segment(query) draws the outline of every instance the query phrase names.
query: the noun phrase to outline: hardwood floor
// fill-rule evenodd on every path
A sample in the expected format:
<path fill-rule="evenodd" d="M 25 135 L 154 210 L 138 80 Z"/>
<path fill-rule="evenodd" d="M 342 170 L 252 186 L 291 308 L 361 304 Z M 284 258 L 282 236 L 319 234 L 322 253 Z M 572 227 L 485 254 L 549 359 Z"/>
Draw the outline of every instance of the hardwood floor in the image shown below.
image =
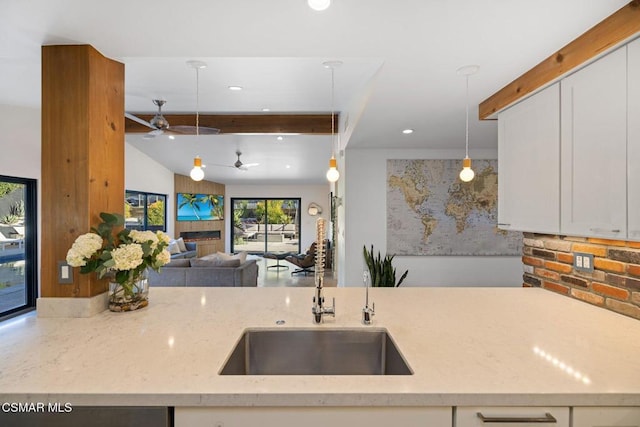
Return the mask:
<path fill-rule="evenodd" d="M 258 280 L 258 287 L 315 287 L 314 277 L 313 272 L 307 275 L 301 274 L 292 275 L 291 273 L 298 267 L 284 260 L 280 261 L 281 268 L 266 268 L 276 264 L 276 260 L 270 259 L 265 259 L 261 257 L 255 256 L 259 267 Z M 331 271 L 325 271 L 324 282 L 324 287 L 336 287 L 336 282 Z"/>

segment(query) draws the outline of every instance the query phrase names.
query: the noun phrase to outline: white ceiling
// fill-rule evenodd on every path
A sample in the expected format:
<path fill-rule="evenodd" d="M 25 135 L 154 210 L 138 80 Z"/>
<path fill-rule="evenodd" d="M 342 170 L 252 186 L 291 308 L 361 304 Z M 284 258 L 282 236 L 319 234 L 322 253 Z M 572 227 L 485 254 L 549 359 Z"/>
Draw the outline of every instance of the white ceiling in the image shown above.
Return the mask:
<path fill-rule="evenodd" d="M 0 104 L 40 106 L 40 45 L 48 44 L 89 43 L 106 56 L 126 63 L 126 111 L 153 112 L 152 98 L 166 98 L 165 112 L 195 112 L 195 71 L 185 64 L 188 59 L 204 60 L 209 66 L 200 72 L 200 112 L 258 112 L 267 107 L 273 112 L 327 112 L 331 110 L 330 72 L 321 65 L 323 61 L 339 59 L 345 63 L 335 71 L 335 107 L 350 126 L 340 142 L 350 148 L 464 148 L 465 83 L 455 70 L 467 64 L 480 64 L 480 71 L 470 78 L 470 143 L 471 149 L 497 147 L 496 122 L 477 122 L 477 104 L 570 41 L 627 3 L 627 0 L 370 0 L 335 0 L 325 12 L 315 12 L 306 5 L 306 0 L 148 0 L 99 2 L 91 0 L 0 0 Z M 228 183 L 322 183 L 332 143 L 330 137 L 289 135 L 280 143 L 272 136 L 231 135 L 145 139 L 128 134 L 127 141 L 174 171 L 187 175 L 194 155 L 200 155 L 207 166 L 206 179 Z M 237 148 L 243 152 L 244 163 L 257 162 L 261 165 L 245 173 L 213 164 L 233 164 Z M 228 85 L 244 86 L 241 92 L 229 92 Z M 416 129 L 412 135 L 402 135 L 403 128 Z"/>

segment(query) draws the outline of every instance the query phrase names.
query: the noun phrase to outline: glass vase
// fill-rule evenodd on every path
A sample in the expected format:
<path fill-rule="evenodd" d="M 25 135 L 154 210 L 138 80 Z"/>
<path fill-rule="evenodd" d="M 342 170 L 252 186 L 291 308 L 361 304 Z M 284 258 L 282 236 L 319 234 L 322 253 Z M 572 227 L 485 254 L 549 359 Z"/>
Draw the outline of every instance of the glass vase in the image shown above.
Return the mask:
<path fill-rule="evenodd" d="M 146 272 L 122 284 L 114 281 L 109 283 L 109 310 L 116 312 L 133 311 L 147 306 L 148 302 L 149 284 Z"/>

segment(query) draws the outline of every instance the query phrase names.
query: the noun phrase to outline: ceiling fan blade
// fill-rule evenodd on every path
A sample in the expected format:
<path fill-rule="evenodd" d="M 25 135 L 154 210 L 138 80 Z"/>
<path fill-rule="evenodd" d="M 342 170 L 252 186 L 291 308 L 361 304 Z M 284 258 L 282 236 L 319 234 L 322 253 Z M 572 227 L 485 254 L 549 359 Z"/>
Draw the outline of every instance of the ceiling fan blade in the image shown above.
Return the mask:
<path fill-rule="evenodd" d="M 143 139 L 152 139 L 158 136 L 162 135 L 166 132 L 160 129 L 155 129 L 143 135 Z"/>
<path fill-rule="evenodd" d="M 171 130 L 185 135 L 216 135 L 220 133 L 220 130 L 216 128 L 206 127 L 201 127 L 203 126 L 198 127 L 189 125 L 177 125 L 171 127 Z"/>
<path fill-rule="evenodd" d="M 259 166 L 259 163 L 246 163 L 242 165 L 242 167 L 247 168 L 258 166 Z"/>
<path fill-rule="evenodd" d="M 229 165 L 215 164 L 210 164 L 211 166 L 224 167 L 232 168 L 236 169 L 237 168 L 233 165 Z"/>
<path fill-rule="evenodd" d="M 131 120 L 147 127 L 151 129 L 158 130 L 158 128 L 157 128 L 150 123 L 130 113 L 125 112 L 125 117 Z"/>

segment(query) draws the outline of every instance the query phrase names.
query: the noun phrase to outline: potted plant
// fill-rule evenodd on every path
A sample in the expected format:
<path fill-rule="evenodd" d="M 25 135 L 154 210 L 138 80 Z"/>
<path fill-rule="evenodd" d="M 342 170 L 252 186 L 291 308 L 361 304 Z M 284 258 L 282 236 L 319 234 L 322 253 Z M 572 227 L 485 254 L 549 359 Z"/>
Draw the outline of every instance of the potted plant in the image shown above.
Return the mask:
<path fill-rule="evenodd" d="M 157 271 L 172 258 L 167 248 L 170 239 L 164 232 L 142 231 L 122 229 L 116 233 L 114 229 L 124 226 L 124 217 L 119 214 L 102 212 L 100 216 L 103 221 L 96 227 L 91 227 L 91 232 L 79 236 L 67 253 L 66 262 L 73 267 L 80 267 L 80 273 L 85 274 L 95 272 L 100 279 L 106 276 L 110 277 L 109 298 L 109 309 L 113 311 L 131 311 L 148 305 L 148 281 L 146 277 L 146 269 L 151 268 Z"/>
<path fill-rule="evenodd" d="M 371 245 L 371 251 L 367 250 L 366 246 L 363 246 L 364 257 L 371 279 L 371 286 L 376 287 L 398 287 L 404 280 L 408 273 L 407 269 L 396 283 L 396 269 L 393 267 L 392 262 L 395 255 L 386 255 L 383 259 L 379 251 L 375 257 L 374 252 L 373 245 Z"/>

